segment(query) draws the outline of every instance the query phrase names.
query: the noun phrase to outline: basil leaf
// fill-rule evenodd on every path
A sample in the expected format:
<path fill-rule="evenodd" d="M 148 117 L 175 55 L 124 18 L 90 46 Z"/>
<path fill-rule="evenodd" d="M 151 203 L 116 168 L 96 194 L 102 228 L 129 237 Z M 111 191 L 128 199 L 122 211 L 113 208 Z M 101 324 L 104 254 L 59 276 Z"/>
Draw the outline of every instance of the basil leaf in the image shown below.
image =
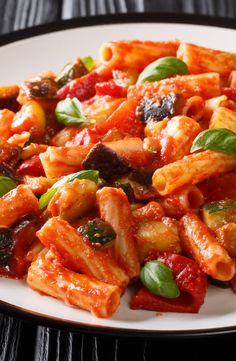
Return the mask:
<path fill-rule="evenodd" d="M 42 209 L 47 206 L 50 201 L 56 192 L 57 192 L 58 188 L 51 188 L 39 198 L 39 208 Z"/>
<path fill-rule="evenodd" d="M 88 71 L 91 71 L 93 69 L 94 65 L 94 61 L 92 57 L 90 56 L 88 56 L 81 59 L 81 60 L 86 68 L 87 68 Z"/>
<path fill-rule="evenodd" d="M 224 128 L 214 128 L 205 130 L 199 134 L 198 135 L 193 142 L 191 149 L 191 153 L 192 152 L 202 149 L 207 150 L 211 150 L 222 153 L 229 154 L 236 154 L 236 133 L 235 133 L 228 129 Z"/>
<path fill-rule="evenodd" d="M 77 126 L 92 124 L 94 123 L 94 120 L 86 118 L 83 113 L 82 106 L 80 102 L 77 98 L 73 97 L 75 98 L 67 98 L 59 102 L 58 103 L 56 107 L 55 112 L 58 122 L 62 124 L 69 125 L 79 125 Z"/>
<path fill-rule="evenodd" d="M 149 64 L 142 72 L 139 76 L 136 84 L 140 84 L 146 82 L 144 81 L 154 82 L 152 81 L 157 81 L 179 74 L 189 74 L 189 71 L 187 65 L 181 60 L 175 57 L 169 56 L 171 57 L 164 57 L 157 60 Z"/>
<path fill-rule="evenodd" d="M 167 298 L 176 298 L 180 296 L 180 292 L 176 283 L 173 277 L 171 269 L 163 263 L 157 260 L 147 262 L 141 270 L 140 277 L 141 281 L 146 288 L 151 292 L 157 295 Z"/>
<path fill-rule="evenodd" d="M 3 176 L 0 176 L 0 197 L 1 197 L 7 193 L 11 190 L 17 187 L 17 185 L 11 178 Z"/>
<path fill-rule="evenodd" d="M 75 179 L 88 179 L 95 182 L 96 183 L 98 183 L 99 176 L 99 172 L 96 170 L 84 170 L 65 176 L 55 183 L 53 185 L 50 189 L 55 188 L 57 188 L 69 182 L 71 182 Z"/>
<path fill-rule="evenodd" d="M 39 202 L 39 208 L 41 209 L 47 206 L 51 199 L 60 187 L 66 184 L 67 183 L 71 182 L 75 179 L 88 179 L 95 182 L 96 183 L 98 183 L 99 177 L 99 172 L 95 170 L 84 170 L 79 172 L 67 175 L 68 176 L 63 177 L 58 181 L 45 193 L 40 197 Z"/>

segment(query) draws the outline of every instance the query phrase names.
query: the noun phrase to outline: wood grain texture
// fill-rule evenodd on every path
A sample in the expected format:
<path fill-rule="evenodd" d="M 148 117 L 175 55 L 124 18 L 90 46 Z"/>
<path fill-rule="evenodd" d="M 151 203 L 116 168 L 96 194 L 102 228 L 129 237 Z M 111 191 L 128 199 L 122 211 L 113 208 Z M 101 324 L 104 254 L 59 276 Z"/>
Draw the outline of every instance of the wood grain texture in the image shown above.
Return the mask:
<path fill-rule="evenodd" d="M 127 361 L 127 350 L 131 351 L 130 361 L 148 361 L 157 360 L 160 355 L 160 348 L 166 352 L 166 359 L 175 359 L 190 360 L 189 354 L 184 352 L 187 340 L 153 340 L 104 336 L 84 335 L 54 330 L 44 327 L 37 327 L 10 317 L 0 315 L 0 361 L 103 361 Z M 236 0 L 231 0 L 0 0 L 0 34 L 6 33 L 40 24 L 48 23 L 60 20 L 91 15 L 149 11 L 156 12 L 169 12 L 214 15 L 225 17 L 236 18 Z M 194 351 L 191 356 L 191 361 L 204 359 L 202 352 L 205 346 L 215 359 L 226 359 L 230 361 L 235 359 L 235 353 L 231 346 L 235 343 L 235 336 L 219 336 L 212 340 L 198 339 L 187 342 Z M 223 342 L 228 343 L 223 347 L 217 347 Z"/>

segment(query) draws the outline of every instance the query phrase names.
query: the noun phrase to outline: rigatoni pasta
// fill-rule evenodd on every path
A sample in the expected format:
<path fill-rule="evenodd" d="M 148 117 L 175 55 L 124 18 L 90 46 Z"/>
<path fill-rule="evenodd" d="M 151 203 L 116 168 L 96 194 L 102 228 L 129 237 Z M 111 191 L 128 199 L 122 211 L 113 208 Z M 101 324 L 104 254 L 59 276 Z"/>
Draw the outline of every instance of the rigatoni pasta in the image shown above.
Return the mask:
<path fill-rule="evenodd" d="M 128 287 L 132 293 L 130 307 L 136 310 L 141 308 L 157 311 L 198 313 L 204 301 L 208 281 L 229 282 L 235 291 L 236 224 L 236 55 L 175 40 L 160 41 L 131 40 L 109 41 L 101 45 L 98 58 L 78 58 L 59 73 L 47 72 L 16 86 L 0 87 L 1 100 L 0 105 L 0 274 L 8 277 L 23 278 L 32 289 L 89 312 L 96 317 L 112 317 L 118 308 L 122 296 Z"/>

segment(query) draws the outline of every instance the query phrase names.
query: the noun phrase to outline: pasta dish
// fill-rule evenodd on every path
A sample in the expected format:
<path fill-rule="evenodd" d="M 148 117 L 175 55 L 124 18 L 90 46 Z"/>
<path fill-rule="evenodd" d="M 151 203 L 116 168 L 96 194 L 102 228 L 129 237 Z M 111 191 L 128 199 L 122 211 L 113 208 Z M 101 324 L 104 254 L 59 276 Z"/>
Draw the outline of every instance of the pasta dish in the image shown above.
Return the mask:
<path fill-rule="evenodd" d="M 236 55 L 176 40 L 158 41 L 121 40 L 102 44 L 97 58 L 79 57 L 67 65 L 57 74 L 50 70 L 18 85 L 0 86 L 0 276 L 25 280 L 30 287 L 41 294 L 57 298 L 72 306 L 89 311 L 96 317 L 110 318 L 118 309 L 122 295 L 132 283 L 134 291 L 129 308 L 166 312 L 198 313 L 204 301 L 209 283 L 222 288 L 230 288 L 236 293 Z"/>

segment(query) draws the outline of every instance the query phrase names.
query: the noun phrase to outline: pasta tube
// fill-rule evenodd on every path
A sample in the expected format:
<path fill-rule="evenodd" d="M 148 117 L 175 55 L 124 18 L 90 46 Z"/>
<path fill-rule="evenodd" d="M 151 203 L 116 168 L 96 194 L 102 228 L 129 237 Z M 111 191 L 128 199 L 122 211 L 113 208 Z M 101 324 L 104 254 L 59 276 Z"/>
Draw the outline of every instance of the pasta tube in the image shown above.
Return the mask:
<path fill-rule="evenodd" d="M 230 171 L 236 167 L 236 155 L 228 155 L 208 150 L 202 152 L 186 156 L 182 159 L 156 170 L 153 175 L 153 186 L 159 194 L 164 196 L 169 194 L 184 186 L 192 184 L 196 184 L 208 178 Z"/>
<path fill-rule="evenodd" d="M 129 281 L 128 277 L 126 274 L 110 256 L 94 249 L 92 245 L 85 239 L 67 222 L 57 217 L 53 217 L 47 221 L 41 229 L 37 233 L 37 235 L 40 240 L 46 247 L 50 249 L 58 256 L 65 266 L 73 270 L 79 271 L 107 283 L 116 285 L 122 288 L 126 287 Z"/>
<path fill-rule="evenodd" d="M 177 53 L 177 57 L 184 61 L 187 65 L 191 73 L 196 74 L 200 73 L 215 72 L 219 73 L 223 79 L 227 79 L 231 72 L 231 71 L 236 69 L 236 54 L 215 50 L 203 47 L 193 44 L 185 43 L 181 43 Z"/>
<path fill-rule="evenodd" d="M 180 75 L 173 77 L 150 83 L 151 82 L 146 82 L 143 84 L 138 84 L 129 88 L 128 93 L 128 98 L 136 98 L 140 100 L 144 97 L 152 97 L 156 95 L 166 95 L 172 92 L 177 93 L 181 93 L 184 98 L 189 98 L 193 96 L 200 96 L 204 99 L 207 99 L 221 95 L 220 86 L 220 79 L 218 73 L 204 73 L 206 74 L 190 75 Z"/>
<path fill-rule="evenodd" d="M 227 281 L 233 278 L 235 271 L 235 263 L 230 257 L 226 250 L 223 248 L 212 234 L 206 225 L 199 219 L 197 215 L 189 213 L 182 217 L 179 224 L 179 232 L 181 240 L 181 245 L 184 251 L 195 259 L 195 260 L 200 266 L 204 272 L 216 279 L 223 281 Z"/>
<path fill-rule="evenodd" d="M 27 282 L 30 287 L 42 293 L 61 299 L 66 303 L 90 311 L 95 316 L 104 318 L 111 317 L 118 307 L 120 302 L 121 290 L 119 287 L 99 281 L 92 277 L 76 273 L 65 268 L 59 263 L 57 259 L 53 259 L 50 251 L 44 256 L 39 255 L 35 261 L 31 265 L 28 271 Z"/>
<path fill-rule="evenodd" d="M 122 268 L 124 268 L 131 279 L 135 278 L 139 275 L 140 267 L 134 236 L 135 226 L 130 206 L 126 195 L 121 189 L 117 189 L 110 187 L 105 187 L 97 192 L 97 199 L 101 217 L 111 225 L 116 233 L 117 236 L 114 242 L 114 250 L 115 258 Z"/>
<path fill-rule="evenodd" d="M 28 186 L 24 185 L 19 185 L 18 187 L 12 190 L 0 198 L 0 226 L 10 226 L 18 220 L 25 215 L 29 213 L 36 213 L 39 209 L 38 205 L 38 201 L 32 191 Z"/>

